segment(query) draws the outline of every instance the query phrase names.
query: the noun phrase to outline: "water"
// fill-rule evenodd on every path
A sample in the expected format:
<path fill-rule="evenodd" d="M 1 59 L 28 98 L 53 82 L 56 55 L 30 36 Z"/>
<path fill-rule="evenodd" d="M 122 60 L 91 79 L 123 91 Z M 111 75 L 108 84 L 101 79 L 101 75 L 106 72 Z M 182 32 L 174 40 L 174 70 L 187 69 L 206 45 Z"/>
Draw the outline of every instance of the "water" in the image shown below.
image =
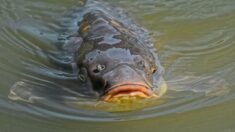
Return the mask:
<path fill-rule="evenodd" d="M 94 108 L 95 101 L 93 101 L 89 98 L 80 98 L 80 102 L 76 105 L 67 103 L 68 107 L 60 101 L 58 97 L 68 100 L 74 100 L 74 96 L 82 96 L 79 92 L 75 92 L 77 87 L 74 81 L 74 76 L 69 69 L 63 69 L 49 60 L 48 55 L 55 60 L 65 64 L 69 62 L 71 56 L 60 51 L 56 46 L 59 44 L 58 37 L 68 34 L 73 31 L 76 24 L 77 16 L 74 12 L 78 12 L 84 1 L 71 0 L 67 1 L 44 1 L 36 2 L 32 0 L 22 0 L 18 1 L 8 0 L 1 0 L 0 11 L 0 73 L 1 77 L 0 86 L 0 132 L 10 132 L 14 131 L 25 132 L 51 132 L 55 131 L 60 132 L 119 131 L 134 131 L 138 132 L 147 131 L 159 131 L 170 132 L 174 131 L 189 132 L 200 131 L 231 132 L 235 131 L 235 118 L 234 114 L 235 108 L 235 53 L 233 52 L 235 49 L 235 2 L 232 0 L 226 0 L 222 1 L 218 0 L 180 0 L 176 1 L 172 0 L 148 0 L 144 1 L 138 0 L 129 0 L 109 1 L 109 3 L 122 8 L 142 26 L 148 30 L 155 44 L 162 64 L 165 69 L 165 78 L 168 84 L 169 90 L 163 97 L 144 109 L 128 112 L 115 113 L 103 111 L 109 109 L 109 105 L 104 105 Z M 21 96 L 9 96 L 10 89 L 17 93 Z"/>

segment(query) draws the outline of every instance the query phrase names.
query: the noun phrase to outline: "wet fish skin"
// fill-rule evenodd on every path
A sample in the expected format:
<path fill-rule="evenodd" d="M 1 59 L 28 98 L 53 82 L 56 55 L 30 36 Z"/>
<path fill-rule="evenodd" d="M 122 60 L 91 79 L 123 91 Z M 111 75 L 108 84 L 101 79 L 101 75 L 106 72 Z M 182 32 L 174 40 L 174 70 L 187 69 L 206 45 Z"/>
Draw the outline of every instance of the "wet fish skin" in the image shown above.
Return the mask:
<path fill-rule="evenodd" d="M 78 69 L 78 77 L 83 83 L 87 84 L 88 89 L 90 87 L 99 94 L 100 97 L 104 96 L 106 93 L 112 89 L 112 86 L 120 84 L 133 84 L 140 83 L 146 85 L 151 91 L 153 87 L 157 87 L 153 85 L 153 78 L 160 78 L 162 75 L 161 70 L 159 70 L 161 66 L 157 57 L 153 53 L 145 42 L 149 42 L 148 38 L 143 39 L 138 37 L 138 32 L 136 32 L 120 21 L 119 20 L 103 10 L 95 9 L 88 11 L 90 12 L 85 13 L 82 20 L 79 24 L 78 34 L 72 42 L 76 43 L 78 45 L 75 54 L 75 62 Z"/>

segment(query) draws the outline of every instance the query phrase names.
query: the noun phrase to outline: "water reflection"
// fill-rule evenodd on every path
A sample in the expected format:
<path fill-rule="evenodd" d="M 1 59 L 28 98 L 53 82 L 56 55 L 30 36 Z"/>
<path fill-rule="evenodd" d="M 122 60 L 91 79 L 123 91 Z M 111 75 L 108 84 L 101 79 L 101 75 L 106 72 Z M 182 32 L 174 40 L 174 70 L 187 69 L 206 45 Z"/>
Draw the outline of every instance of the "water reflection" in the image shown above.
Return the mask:
<path fill-rule="evenodd" d="M 113 2 L 120 6 L 133 5 L 126 10 L 132 12 L 138 21 L 153 33 L 152 38 L 156 38 L 156 46 L 162 62 L 165 68 L 167 81 L 169 90 L 162 98 L 154 100 L 148 100 L 135 105 L 124 108 L 121 106 L 115 106 L 111 104 L 97 102 L 95 98 L 95 93 L 86 89 L 76 81 L 76 77 L 68 65 L 72 59 L 71 54 L 64 52 L 57 48 L 63 41 L 58 39 L 68 35 L 75 31 L 76 27 L 76 22 L 80 19 L 78 14 L 79 10 L 70 10 L 73 4 L 76 3 L 76 8 L 82 7 L 83 2 L 77 3 L 73 1 L 57 4 L 50 2 L 41 1 L 36 3 L 31 1 L 15 1 L 7 0 L 1 3 L 0 17 L 1 15 L 0 50 L 0 63 L 1 85 L 0 104 L 1 108 L 7 108 L 13 111 L 17 110 L 47 118 L 54 118 L 78 120 L 103 121 L 126 120 L 132 120 L 157 117 L 196 109 L 224 102 L 234 97 L 234 60 L 235 56 L 234 52 L 234 7 L 229 5 L 233 2 L 214 2 L 205 4 L 191 1 L 187 2 L 165 1 L 137 1 L 136 5 L 129 1 Z M 138 110 L 126 112 L 117 113 L 109 111 L 131 110 L 132 108 Z M 199 5 L 205 5 L 210 4 L 219 9 L 206 8 Z M 194 11 L 199 8 L 204 10 Z M 81 91 L 87 92 L 81 95 Z M 8 102 L 8 96 L 12 101 Z M 140 5 L 142 10 L 138 9 Z"/>

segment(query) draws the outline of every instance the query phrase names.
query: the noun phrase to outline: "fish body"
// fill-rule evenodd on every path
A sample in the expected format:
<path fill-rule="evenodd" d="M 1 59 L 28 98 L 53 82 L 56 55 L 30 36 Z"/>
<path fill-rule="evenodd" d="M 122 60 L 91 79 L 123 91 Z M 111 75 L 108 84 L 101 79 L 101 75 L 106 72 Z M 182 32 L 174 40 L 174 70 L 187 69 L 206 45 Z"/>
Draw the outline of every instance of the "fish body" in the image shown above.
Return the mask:
<path fill-rule="evenodd" d="M 155 89 L 159 89 L 160 85 L 164 81 L 162 77 L 163 71 L 158 58 L 156 54 L 151 46 L 152 44 L 148 37 L 142 37 L 144 32 L 142 27 L 138 27 L 137 24 L 125 23 L 111 13 L 106 10 L 90 6 L 83 15 L 81 21 L 78 22 L 78 26 L 77 35 L 73 36 L 71 47 L 74 52 L 75 57 L 74 61 L 77 68 L 77 73 L 78 79 L 99 94 L 101 100 L 110 102 L 114 100 L 132 97 L 147 99 L 146 98 L 156 97 Z"/>

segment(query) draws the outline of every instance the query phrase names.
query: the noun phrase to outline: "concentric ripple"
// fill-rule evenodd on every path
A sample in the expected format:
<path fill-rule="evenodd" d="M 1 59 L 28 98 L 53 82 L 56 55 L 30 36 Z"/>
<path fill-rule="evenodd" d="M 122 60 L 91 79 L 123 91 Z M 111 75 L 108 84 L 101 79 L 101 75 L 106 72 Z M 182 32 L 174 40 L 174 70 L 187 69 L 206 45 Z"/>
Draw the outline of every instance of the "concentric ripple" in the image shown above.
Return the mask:
<path fill-rule="evenodd" d="M 71 68 L 72 54 L 61 50 L 58 46 L 64 43 L 67 37 L 76 31 L 77 27 L 76 23 L 81 19 L 81 9 L 85 1 L 76 1 L 72 0 L 65 2 L 60 2 L 56 3 L 43 1 L 37 2 L 22 0 L 24 1 L 5 0 L 0 3 L 0 68 L 1 80 L 0 103 L 1 109 L 9 112 L 20 112 L 47 119 L 60 119 L 94 121 L 121 121 L 154 118 L 175 113 L 180 113 L 205 107 L 225 102 L 235 98 L 234 82 L 235 72 L 235 16 L 234 12 L 235 8 L 230 4 L 222 3 L 217 0 L 217 4 L 210 3 L 206 6 L 201 0 L 193 1 L 167 1 L 163 0 L 157 1 L 152 0 L 144 1 L 112 1 L 112 3 L 125 9 L 126 5 L 132 5 L 125 10 L 143 26 L 147 28 L 154 42 L 156 42 L 156 46 L 162 64 L 165 69 L 165 77 L 168 86 L 168 90 L 166 94 L 160 98 L 141 101 L 135 104 L 125 105 L 116 105 L 98 101 L 95 93 L 89 90 L 77 81 L 77 76 L 73 72 Z"/>

